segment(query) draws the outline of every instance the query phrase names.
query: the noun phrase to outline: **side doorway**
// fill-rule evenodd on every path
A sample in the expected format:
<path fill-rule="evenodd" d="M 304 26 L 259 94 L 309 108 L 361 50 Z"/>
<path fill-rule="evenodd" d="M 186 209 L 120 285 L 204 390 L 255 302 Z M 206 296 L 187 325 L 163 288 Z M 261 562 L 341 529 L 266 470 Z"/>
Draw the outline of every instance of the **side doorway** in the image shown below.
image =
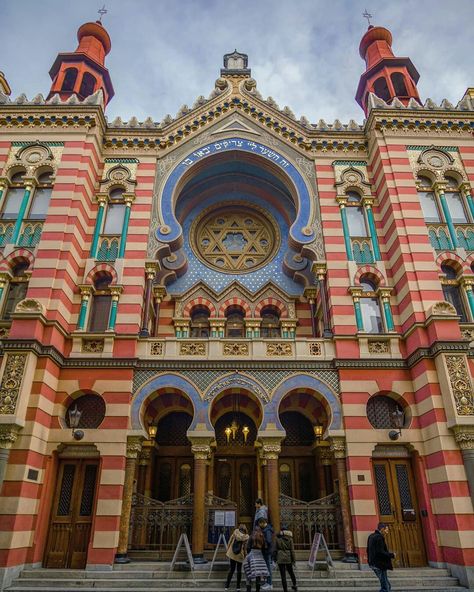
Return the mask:
<path fill-rule="evenodd" d="M 48 568 L 61 568 L 82 569 L 86 567 L 88 546 L 90 541 L 99 467 L 99 461 L 94 459 L 61 459 L 59 463 L 56 490 L 54 495 L 48 536 L 44 560 L 44 566 Z"/>
<path fill-rule="evenodd" d="M 389 524 L 388 545 L 390 550 L 396 553 L 396 566 L 401 567 L 418 567 L 426 565 L 426 556 L 416 493 L 410 459 L 374 459 L 373 465 L 377 494 L 378 510 L 381 521 Z"/>

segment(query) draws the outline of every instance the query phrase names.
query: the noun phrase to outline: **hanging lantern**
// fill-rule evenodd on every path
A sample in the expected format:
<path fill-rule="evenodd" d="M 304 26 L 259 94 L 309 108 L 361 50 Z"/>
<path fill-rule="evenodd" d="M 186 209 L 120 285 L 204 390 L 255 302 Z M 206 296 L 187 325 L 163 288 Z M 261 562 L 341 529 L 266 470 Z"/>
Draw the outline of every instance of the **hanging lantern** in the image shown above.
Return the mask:
<path fill-rule="evenodd" d="M 245 425 L 244 425 L 242 429 L 242 431 L 244 438 L 244 443 L 247 443 L 247 438 L 250 431 L 249 427 Z"/>
<path fill-rule="evenodd" d="M 231 427 L 227 426 L 224 431 L 225 434 L 227 439 L 227 443 L 229 443 L 231 434 L 232 434 L 232 430 Z"/>
<path fill-rule="evenodd" d="M 232 439 L 235 440 L 237 431 L 238 431 L 239 427 L 237 421 L 234 419 L 231 424 L 230 428 L 232 433 Z"/>

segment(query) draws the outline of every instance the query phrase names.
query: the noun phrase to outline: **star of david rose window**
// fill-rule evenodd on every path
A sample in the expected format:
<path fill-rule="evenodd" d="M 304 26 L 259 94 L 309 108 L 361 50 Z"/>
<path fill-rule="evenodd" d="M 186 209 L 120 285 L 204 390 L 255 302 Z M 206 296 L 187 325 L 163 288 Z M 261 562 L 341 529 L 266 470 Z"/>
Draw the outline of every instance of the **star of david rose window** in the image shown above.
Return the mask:
<path fill-rule="evenodd" d="M 233 204 L 225 207 L 214 207 L 205 211 L 193 222 L 190 233 L 191 246 L 197 257 L 207 266 L 217 270 L 229 273 L 246 273 L 262 267 L 274 257 L 280 244 L 280 237 L 278 228 L 274 220 L 261 210 L 238 204 Z"/>

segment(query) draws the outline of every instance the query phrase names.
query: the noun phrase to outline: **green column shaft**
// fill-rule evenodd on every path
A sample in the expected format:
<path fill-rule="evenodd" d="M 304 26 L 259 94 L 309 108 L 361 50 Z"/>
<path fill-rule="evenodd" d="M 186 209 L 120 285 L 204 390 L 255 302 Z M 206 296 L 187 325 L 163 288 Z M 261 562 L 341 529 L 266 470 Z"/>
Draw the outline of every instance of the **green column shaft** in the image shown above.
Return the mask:
<path fill-rule="evenodd" d="M 374 219 L 373 212 L 371 207 L 366 207 L 367 219 L 368 221 L 370 234 L 374 253 L 375 260 L 381 260 L 381 255 L 379 247 Z"/>
<path fill-rule="evenodd" d="M 471 215 L 472 220 L 474 221 L 474 201 L 473 196 L 469 193 L 466 195 L 469 208 Z M 0 195 L 0 200 L 1 198 L 1 193 Z"/>
<path fill-rule="evenodd" d="M 96 257 L 99 237 L 101 231 L 104 213 L 105 208 L 105 204 L 100 201 L 96 221 L 90 255 L 91 259 Z"/>
<path fill-rule="evenodd" d="M 116 321 L 118 301 L 116 300 L 112 300 L 110 314 L 109 316 L 108 329 L 114 330 Z"/>
<path fill-rule="evenodd" d="M 350 238 L 348 225 L 346 212 L 344 207 L 340 207 L 342 221 L 344 238 L 345 245 L 347 257 L 349 261 L 353 261 L 352 248 Z"/>
<path fill-rule="evenodd" d="M 125 211 L 124 219 L 123 223 L 119 249 L 118 258 L 123 258 L 125 250 L 129 223 L 131 210 L 131 204 L 127 203 Z"/>
<path fill-rule="evenodd" d="M 83 330 L 84 328 L 87 311 L 88 305 L 88 300 L 84 299 L 82 299 L 81 304 L 77 327 L 78 330 Z"/>
<path fill-rule="evenodd" d="M 360 303 L 358 300 L 354 302 L 355 314 L 356 319 L 356 323 L 358 331 L 363 331 L 364 329 L 362 315 L 361 310 Z"/>
<path fill-rule="evenodd" d="M 19 213 L 13 230 L 11 241 L 14 246 L 17 242 L 19 237 L 24 216 L 28 205 L 29 199 L 31 192 L 31 188 L 26 188 L 24 194 L 20 207 Z"/>
<path fill-rule="evenodd" d="M 440 201 L 443 211 L 444 216 L 448 227 L 453 248 L 457 248 L 458 246 L 457 238 L 454 225 L 451 217 L 444 193 L 440 193 Z"/>
<path fill-rule="evenodd" d="M 384 311 L 387 329 L 389 331 L 393 331 L 394 329 L 394 325 L 390 302 L 385 300 L 383 302 Z"/>
<path fill-rule="evenodd" d="M 474 319 L 474 294 L 472 286 L 467 286 L 465 287 L 467 295 L 467 296 L 469 303 L 471 314 L 472 319 Z"/>

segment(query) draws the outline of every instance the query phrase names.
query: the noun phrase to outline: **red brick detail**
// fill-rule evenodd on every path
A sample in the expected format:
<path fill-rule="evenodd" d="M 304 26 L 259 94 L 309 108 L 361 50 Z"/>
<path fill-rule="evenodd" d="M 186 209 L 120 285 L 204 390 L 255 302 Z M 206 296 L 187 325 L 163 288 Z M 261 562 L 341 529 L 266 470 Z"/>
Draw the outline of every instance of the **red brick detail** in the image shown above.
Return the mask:
<path fill-rule="evenodd" d="M 288 312 L 286 307 L 284 303 L 274 298 L 270 297 L 265 299 L 258 303 L 255 309 L 255 317 L 259 317 L 263 308 L 267 306 L 272 306 L 278 309 L 280 313 L 281 318 L 288 318 Z"/>
<path fill-rule="evenodd" d="M 244 311 L 246 316 L 251 317 L 251 311 L 250 307 L 248 303 L 242 299 L 237 297 L 233 297 L 225 301 L 220 307 L 218 317 L 224 317 L 227 309 L 231 306 L 240 306 Z"/>
<path fill-rule="evenodd" d="M 216 317 L 216 309 L 213 303 L 207 299 L 202 297 L 198 297 L 188 302 L 184 308 L 183 312 L 183 316 L 187 317 L 190 316 L 193 308 L 199 306 L 205 306 L 209 312 L 211 317 Z"/>
<path fill-rule="evenodd" d="M 115 268 L 111 265 L 107 263 L 100 263 L 93 268 L 88 274 L 86 278 L 85 283 L 92 285 L 97 274 L 103 271 L 106 272 L 112 276 L 112 285 L 117 284 L 117 279 L 118 277 Z"/>

